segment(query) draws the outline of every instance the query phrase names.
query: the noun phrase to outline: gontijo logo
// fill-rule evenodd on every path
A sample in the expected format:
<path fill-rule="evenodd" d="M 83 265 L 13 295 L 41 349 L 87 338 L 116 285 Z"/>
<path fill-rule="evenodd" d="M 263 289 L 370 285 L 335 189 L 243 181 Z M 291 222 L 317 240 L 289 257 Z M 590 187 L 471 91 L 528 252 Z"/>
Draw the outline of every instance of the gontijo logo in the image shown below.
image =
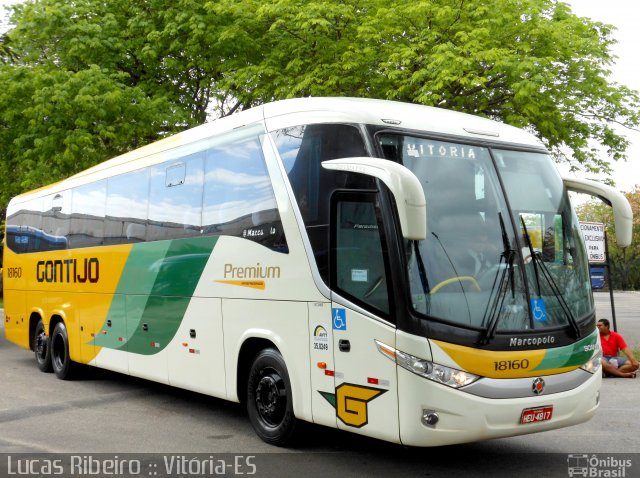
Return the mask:
<path fill-rule="evenodd" d="M 100 267 L 98 258 L 93 257 L 82 260 L 74 259 L 38 261 L 36 267 L 36 278 L 38 282 L 57 283 L 97 283 L 99 280 Z"/>
<path fill-rule="evenodd" d="M 387 390 L 347 383 L 343 383 L 335 388 L 335 394 L 321 391 L 318 392 L 336 409 L 336 416 L 345 424 L 356 428 L 360 428 L 368 424 L 368 403 L 374 399 L 387 391 Z"/>

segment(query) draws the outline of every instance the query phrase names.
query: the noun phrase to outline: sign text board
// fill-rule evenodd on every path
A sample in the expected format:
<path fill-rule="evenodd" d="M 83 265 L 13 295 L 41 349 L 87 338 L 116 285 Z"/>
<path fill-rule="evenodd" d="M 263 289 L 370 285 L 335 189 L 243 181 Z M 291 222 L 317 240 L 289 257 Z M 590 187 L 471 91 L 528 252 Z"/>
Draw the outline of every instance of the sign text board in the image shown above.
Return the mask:
<path fill-rule="evenodd" d="M 604 224 L 600 223 L 586 222 L 581 222 L 580 226 L 588 255 L 589 263 L 606 263 L 605 237 L 605 231 Z"/>

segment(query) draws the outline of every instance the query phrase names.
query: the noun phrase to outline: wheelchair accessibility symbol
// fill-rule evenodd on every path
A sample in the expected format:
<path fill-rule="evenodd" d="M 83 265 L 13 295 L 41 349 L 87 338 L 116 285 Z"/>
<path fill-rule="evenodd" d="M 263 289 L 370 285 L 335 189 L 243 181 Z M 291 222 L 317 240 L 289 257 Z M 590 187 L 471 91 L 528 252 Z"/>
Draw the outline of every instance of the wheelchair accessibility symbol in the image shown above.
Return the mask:
<path fill-rule="evenodd" d="M 347 330 L 346 319 L 346 310 L 342 308 L 332 308 L 333 324 L 333 330 Z"/>
<path fill-rule="evenodd" d="M 531 308 L 534 320 L 538 322 L 545 322 L 547 319 L 546 303 L 545 305 L 544 299 L 540 298 L 531 298 Z"/>

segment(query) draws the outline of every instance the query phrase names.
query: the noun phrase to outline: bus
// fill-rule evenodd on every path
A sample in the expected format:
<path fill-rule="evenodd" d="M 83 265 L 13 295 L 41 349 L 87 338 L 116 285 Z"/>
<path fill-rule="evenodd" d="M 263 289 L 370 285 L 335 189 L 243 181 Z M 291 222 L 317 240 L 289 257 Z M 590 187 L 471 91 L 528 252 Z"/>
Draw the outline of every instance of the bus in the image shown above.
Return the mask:
<path fill-rule="evenodd" d="M 601 265 L 590 265 L 591 285 L 592 289 L 603 289 L 605 286 L 605 267 Z"/>
<path fill-rule="evenodd" d="M 587 181 L 561 178 L 548 152 L 532 134 L 488 119 L 425 106 L 372 99 L 304 98 L 269 103 L 214 121 L 116 157 L 55 184 L 13 198 L 8 206 L 5 254 L 5 333 L 8 340 L 34 352 L 38 369 L 68 380 L 81 364 L 112 370 L 245 404 L 251 424 L 261 439 L 277 446 L 290 444 L 305 421 L 411 446 L 434 446 L 533 433 L 588 421 L 598 407 L 601 379 L 600 352 L 586 251 L 566 190 L 587 191 L 605 198 L 613 205 L 620 244 L 630 241 L 631 210 L 624 196 L 610 187 Z"/>
<path fill-rule="evenodd" d="M 6 225 L 6 239 L 10 241 L 9 248 L 14 251 L 19 253 L 54 250 L 66 249 L 67 245 L 67 240 L 65 236 L 55 236 L 46 233 L 40 229 L 27 226 Z"/>

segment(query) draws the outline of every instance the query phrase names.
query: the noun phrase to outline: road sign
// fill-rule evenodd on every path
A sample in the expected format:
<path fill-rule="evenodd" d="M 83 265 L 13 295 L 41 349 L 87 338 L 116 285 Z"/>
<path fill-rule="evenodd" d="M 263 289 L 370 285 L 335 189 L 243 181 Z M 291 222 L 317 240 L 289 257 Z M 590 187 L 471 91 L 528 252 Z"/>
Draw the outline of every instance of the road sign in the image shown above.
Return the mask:
<path fill-rule="evenodd" d="M 581 222 L 580 226 L 584 242 L 588 253 L 589 263 L 606 263 L 606 258 L 605 233 L 604 224 L 600 223 L 586 222 Z"/>

